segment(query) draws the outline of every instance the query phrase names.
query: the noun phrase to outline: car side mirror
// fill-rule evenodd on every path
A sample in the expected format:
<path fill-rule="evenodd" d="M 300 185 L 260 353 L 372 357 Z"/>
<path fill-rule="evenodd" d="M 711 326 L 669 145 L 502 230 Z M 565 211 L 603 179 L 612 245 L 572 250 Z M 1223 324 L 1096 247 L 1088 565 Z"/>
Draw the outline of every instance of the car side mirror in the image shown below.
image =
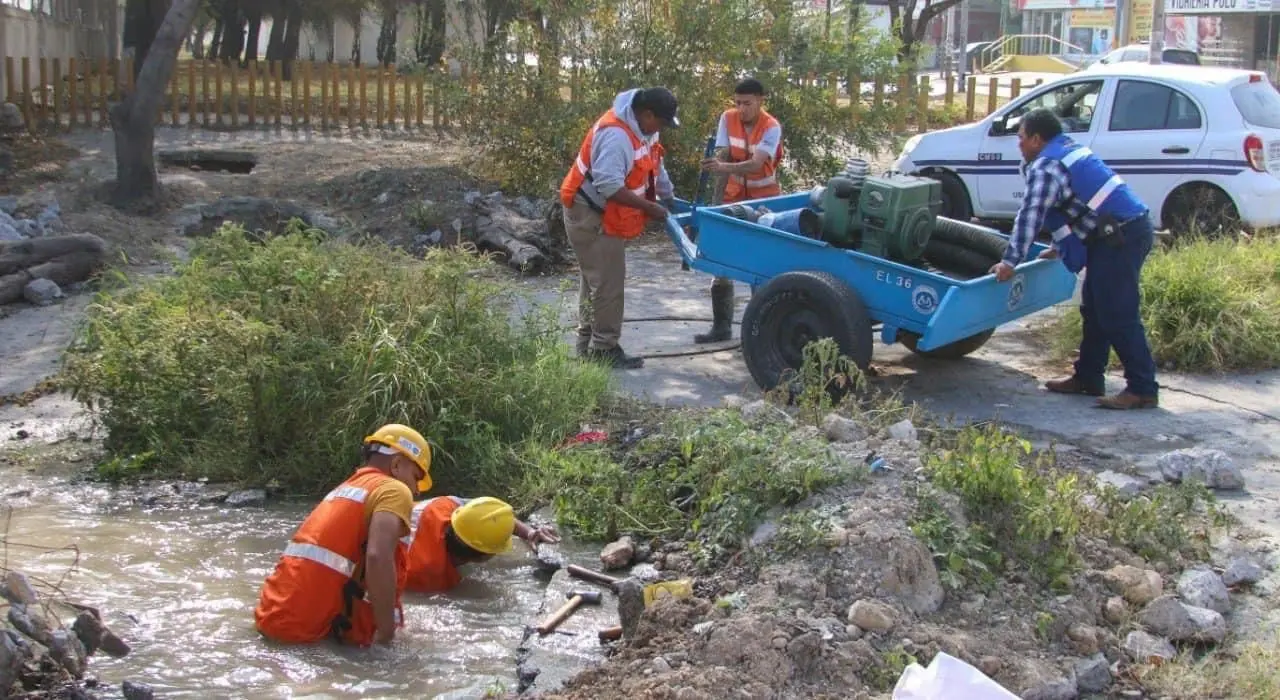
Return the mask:
<path fill-rule="evenodd" d="M 1007 134 L 1007 126 L 1008 116 L 1003 116 L 998 118 L 992 123 L 991 130 L 991 136 L 1001 136 Z"/>

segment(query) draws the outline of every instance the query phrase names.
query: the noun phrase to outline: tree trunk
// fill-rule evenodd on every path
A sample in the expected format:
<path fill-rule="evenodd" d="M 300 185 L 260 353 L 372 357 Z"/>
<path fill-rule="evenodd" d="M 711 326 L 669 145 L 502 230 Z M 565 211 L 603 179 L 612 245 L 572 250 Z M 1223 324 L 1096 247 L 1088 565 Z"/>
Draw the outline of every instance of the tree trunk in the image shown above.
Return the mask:
<path fill-rule="evenodd" d="M 244 48 L 245 24 L 245 18 L 240 6 L 239 0 L 223 0 L 223 37 L 218 58 L 225 62 L 238 61 Z"/>
<path fill-rule="evenodd" d="M 362 64 L 362 46 L 361 35 L 363 11 L 357 10 L 347 17 L 347 21 L 353 31 L 353 38 L 350 61 L 357 66 Z"/>
<path fill-rule="evenodd" d="M 192 55 L 195 60 L 203 60 L 205 53 L 205 37 L 208 32 L 209 24 L 207 20 L 195 26 L 189 37 L 188 44 L 190 48 Z"/>
<path fill-rule="evenodd" d="M 336 59 L 336 18 L 330 17 L 327 21 L 327 27 L 328 45 L 326 55 L 326 62 L 333 63 Z"/>
<path fill-rule="evenodd" d="M 287 80 L 292 80 L 292 69 L 298 54 L 303 18 L 302 6 L 300 0 L 289 0 L 285 3 L 287 14 L 287 22 L 283 44 L 283 72 Z"/>
<path fill-rule="evenodd" d="M 284 43 L 285 29 L 287 22 L 285 14 L 281 12 L 272 16 L 272 25 L 269 34 L 267 51 L 266 56 L 269 61 L 283 60 L 284 54 Z"/>
<path fill-rule="evenodd" d="M 153 40 L 136 82 L 136 89 L 110 108 L 110 120 L 114 134 L 117 168 L 115 199 L 117 205 L 131 205 L 155 200 L 159 193 L 159 183 L 155 165 L 154 146 L 156 116 L 164 98 L 164 93 L 176 67 L 178 51 L 196 16 L 200 0 L 174 0 Z"/>
<path fill-rule="evenodd" d="M 258 49 L 260 41 L 260 35 L 262 20 L 262 11 L 257 6 L 248 11 L 248 30 L 242 64 L 245 68 L 249 63 L 258 60 Z"/>
<path fill-rule="evenodd" d="M 220 17 L 215 20 L 213 34 L 209 45 L 208 52 L 206 57 L 210 59 L 214 59 L 220 54 L 224 23 Z"/>
<path fill-rule="evenodd" d="M 376 51 L 378 61 L 385 66 L 389 66 L 395 63 L 397 44 L 398 6 L 394 0 L 388 0 L 383 6 L 383 16 Z"/>
<path fill-rule="evenodd" d="M 169 9 L 169 0 L 126 0 L 125 11 L 125 25 L 122 38 L 122 44 L 126 49 L 132 48 L 134 52 L 133 68 L 135 80 L 139 74 L 161 21 Z"/>

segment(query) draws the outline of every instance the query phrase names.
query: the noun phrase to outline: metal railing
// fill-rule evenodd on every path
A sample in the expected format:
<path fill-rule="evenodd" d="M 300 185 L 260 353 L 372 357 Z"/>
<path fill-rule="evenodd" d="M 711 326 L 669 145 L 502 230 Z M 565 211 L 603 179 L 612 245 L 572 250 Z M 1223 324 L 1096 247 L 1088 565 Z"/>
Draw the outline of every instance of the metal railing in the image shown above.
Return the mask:
<path fill-rule="evenodd" d="M 1051 35 L 1043 34 L 1017 34 L 1003 36 L 981 50 L 978 55 L 977 64 L 978 71 L 985 71 L 1005 56 L 1022 55 L 1046 55 L 1059 56 L 1082 55 L 1088 53 L 1085 49 Z"/>

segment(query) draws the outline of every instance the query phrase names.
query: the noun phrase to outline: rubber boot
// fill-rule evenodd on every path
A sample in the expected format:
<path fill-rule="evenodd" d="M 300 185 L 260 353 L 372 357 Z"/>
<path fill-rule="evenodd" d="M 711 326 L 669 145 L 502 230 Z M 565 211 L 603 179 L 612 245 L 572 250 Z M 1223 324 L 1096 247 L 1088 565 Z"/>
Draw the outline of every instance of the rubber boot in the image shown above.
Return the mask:
<path fill-rule="evenodd" d="M 695 344 L 703 344 L 726 341 L 732 337 L 732 322 L 734 310 L 734 289 L 731 282 L 727 285 L 715 284 L 711 288 L 713 323 L 711 330 L 706 333 L 699 333 L 694 336 Z"/>

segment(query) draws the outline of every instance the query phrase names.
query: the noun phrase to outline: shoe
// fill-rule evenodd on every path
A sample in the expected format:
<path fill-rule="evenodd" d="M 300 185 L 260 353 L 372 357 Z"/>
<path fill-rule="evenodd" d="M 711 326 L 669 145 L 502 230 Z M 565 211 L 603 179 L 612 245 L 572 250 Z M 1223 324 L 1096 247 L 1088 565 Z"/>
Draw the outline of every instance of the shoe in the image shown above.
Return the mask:
<path fill-rule="evenodd" d="M 1132 393 L 1126 389 L 1113 396 L 1098 399 L 1097 406 L 1101 408 L 1116 410 L 1145 409 L 1158 408 L 1158 396 L 1144 396 Z"/>
<path fill-rule="evenodd" d="M 591 359 L 604 362 L 615 369 L 637 369 L 643 367 L 644 359 L 627 355 L 620 346 L 614 346 L 606 350 L 594 349 L 588 349 L 587 356 Z"/>
<path fill-rule="evenodd" d="M 588 353 L 591 336 L 579 336 L 576 342 L 576 353 L 578 357 L 585 357 Z"/>
<path fill-rule="evenodd" d="M 727 341 L 732 338 L 732 320 L 734 309 L 734 290 L 732 286 L 713 286 L 711 292 L 713 316 L 713 325 L 709 332 L 696 334 L 693 341 L 697 344 L 704 344 Z"/>
<path fill-rule="evenodd" d="M 1082 394 L 1092 396 L 1101 397 L 1105 395 L 1105 389 L 1102 384 L 1092 385 L 1085 383 L 1075 375 L 1062 379 L 1052 380 L 1045 383 L 1045 389 L 1053 393 L 1068 394 Z"/>

